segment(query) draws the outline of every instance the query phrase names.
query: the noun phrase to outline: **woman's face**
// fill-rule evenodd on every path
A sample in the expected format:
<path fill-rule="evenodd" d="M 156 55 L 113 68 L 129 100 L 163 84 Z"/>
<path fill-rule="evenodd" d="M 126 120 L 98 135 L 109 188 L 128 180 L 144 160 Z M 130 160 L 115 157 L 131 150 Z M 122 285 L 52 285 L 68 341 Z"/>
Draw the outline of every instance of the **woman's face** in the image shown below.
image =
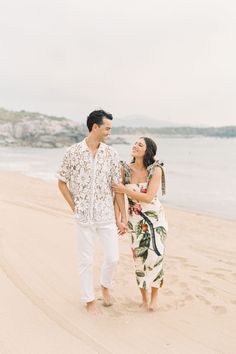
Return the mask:
<path fill-rule="evenodd" d="M 132 148 L 132 152 L 131 155 L 135 158 L 139 158 L 144 157 L 146 149 L 146 144 L 144 139 L 142 138 L 141 138 L 137 140 L 134 144 Z"/>

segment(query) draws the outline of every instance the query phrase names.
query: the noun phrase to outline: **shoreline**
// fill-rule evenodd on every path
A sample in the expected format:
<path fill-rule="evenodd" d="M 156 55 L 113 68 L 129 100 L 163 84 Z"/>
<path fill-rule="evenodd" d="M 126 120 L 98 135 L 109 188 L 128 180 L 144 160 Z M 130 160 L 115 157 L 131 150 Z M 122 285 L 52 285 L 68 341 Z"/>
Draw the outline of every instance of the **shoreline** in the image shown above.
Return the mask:
<path fill-rule="evenodd" d="M 166 205 L 185 210 L 230 220 L 235 220 L 236 212 L 236 192 L 230 187 L 234 182 L 235 172 L 232 166 L 233 152 L 234 143 L 233 145 L 227 141 L 220 143 L 215 139 L 212 140 L 206 139 L 202 142 L 198 139 L 191 140 L 181 139 L 181 143 L 175 139 L 169 140 L 157 139 L 159 158 L 164 161 L 167 180 L 167 195 L 163 198 L 159 196 L 160 200 Z M 41 179 L 51 181 L 55 180 L 55 173 L 60 165 L 66 149 L 46 149 L 26 148 L 22 149 L 2 148 L 0 152 L 1 158 L 0 169 L 23 172 L 26 175 L 34 176 Z M 130 156 L 130 148 L 125 145 L 117 145 L 116 149 L 120 156 L 121 160 L 129 160 Z M 218 168 L 218 159 L 222 161 L 221 166 L 223 168 Z M 214 150 L 216 155 L 211 155 Z"/>
<path fill-rule="evenodd" d="M 230 217 L 222 216 L 209 212 L 204 211 L 199 209 L 193 209 L 191 208 L 169 203 L 164 200 L 160 202 L 164 205 L 163 206 L 169 209 L 172 209 L 182 211 L 186 213 L 194 214 L 199 215 L 205 216 L 217 219 L 224 221 L 231 221 L 236 222 L 236 219 Z M 28 178 L 32 178 L 39 181 L 42 181 L 50 185 L 56 185 L 57 183 L 57 179 L 53 180 L 48 180 L 29 174 L 20 171 L 6 170 L 2 170 L 4 169 L 0 170 L 0 175 L 1 173 L 8 174 L 6 173 L 13 174 L 18 174 L 22 176 L 24 176 Z"/>
<path fill-rule="evenodd" d="M 202 210 L 193 209 L 181 206 L 171 204 L 163 202 L 164 207 L 168 207 L 167 208 L 176 210 L 183 211 L 183 212 L 197 215 L 206 216 L 206 217 L 218 219 L 224 221 L 229 221 L 236 222 L 236 219 L 230 217 L 222 216 L 212 213 L 208 212 L 200 211 Z"/>

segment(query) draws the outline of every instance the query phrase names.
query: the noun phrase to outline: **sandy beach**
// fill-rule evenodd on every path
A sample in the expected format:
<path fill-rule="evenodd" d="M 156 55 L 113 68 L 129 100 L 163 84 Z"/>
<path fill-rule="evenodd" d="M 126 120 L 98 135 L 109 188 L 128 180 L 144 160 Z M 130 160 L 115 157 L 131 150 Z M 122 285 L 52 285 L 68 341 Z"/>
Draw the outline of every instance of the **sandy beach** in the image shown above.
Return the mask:
<path fill-rule="evenodd" d="M 163 288 L 159 291 L 159 310 L 154 313 L 145 312 L 139 308 L 139 293 L 136 283 L 128 235 L 119 239 L 120 247 L 120 260 L 112 293 L 114 304 L 110 309 L 102 307 L 101 297 L 98 280 L 101 257 L 98 247 L 95 263 L 95 281 L 98 301 L 103 313 L 95 318 L 88 315 L 80 301 L 77 265 L 76 240 L 74 234 L 74 219 L 57 189 L 57 185 L 15 173 L 0 172 L 0 344 L 0 354 L 75 354 L 82 353 L 163 354 L 167 353 L 182 354 L 232 354 L 236 352 L 235 330 L 236 326 L 236 222 L 166 207 L 169 224 L 169 233 L 166 245 L 165 270 L 165 279 Z"/>

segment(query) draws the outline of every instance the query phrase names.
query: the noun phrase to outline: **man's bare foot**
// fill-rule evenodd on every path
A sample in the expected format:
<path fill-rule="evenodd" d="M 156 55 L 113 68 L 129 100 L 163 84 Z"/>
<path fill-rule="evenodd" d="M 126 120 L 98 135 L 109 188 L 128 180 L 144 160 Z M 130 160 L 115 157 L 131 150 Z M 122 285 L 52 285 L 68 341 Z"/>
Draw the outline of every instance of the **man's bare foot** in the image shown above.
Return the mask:
<path fill-rule="evenodd" d="M 112 303 L 110 294 L 109 289 L 101 285 L 103 300 L 103 306 L 107 307 L 112 306 Z"/>
<path fill-rule="evenodd" d="M 94 300 L 90 302 L 87 302 L 86 307 L 87 312 L 92 315 L 96 315 L 101 314 L 101 310 L 98 308 L 95 300 Z"/>

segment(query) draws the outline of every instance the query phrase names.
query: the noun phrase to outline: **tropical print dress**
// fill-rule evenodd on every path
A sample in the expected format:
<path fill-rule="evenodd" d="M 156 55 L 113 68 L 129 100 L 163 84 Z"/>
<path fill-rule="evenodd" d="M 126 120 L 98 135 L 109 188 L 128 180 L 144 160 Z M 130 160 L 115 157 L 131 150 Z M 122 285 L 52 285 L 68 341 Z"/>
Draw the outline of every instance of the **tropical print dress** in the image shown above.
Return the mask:
<path fill-rule="evenodd" d="M 164 277 L 163 266 L 163 262 L 165 246 L 165 241 L 167 234 L 168 225 L 165 216 L 164 210 L 156 195 L 150 203 L 139 202 L 128 197 L 128 225 L 131 238 L 131 245 L 135 266 L 135 272 L 137 283 L 140 288 L 147 288 L 154 287 L 158 288 L 162 286 Z M 135 184 L 131 184 L 131 169 L 127 163 L 120 161 L 123 168 L 124 184 L 129 188 L 137 192 L 146 193 L 150 181 L 157 166 L 162 169 L 162 194 L 165 194 L 165 177 L 162 164 L 156 161 L 156 162 L 148 167 L 148 173 L 147 182 Z"/>

